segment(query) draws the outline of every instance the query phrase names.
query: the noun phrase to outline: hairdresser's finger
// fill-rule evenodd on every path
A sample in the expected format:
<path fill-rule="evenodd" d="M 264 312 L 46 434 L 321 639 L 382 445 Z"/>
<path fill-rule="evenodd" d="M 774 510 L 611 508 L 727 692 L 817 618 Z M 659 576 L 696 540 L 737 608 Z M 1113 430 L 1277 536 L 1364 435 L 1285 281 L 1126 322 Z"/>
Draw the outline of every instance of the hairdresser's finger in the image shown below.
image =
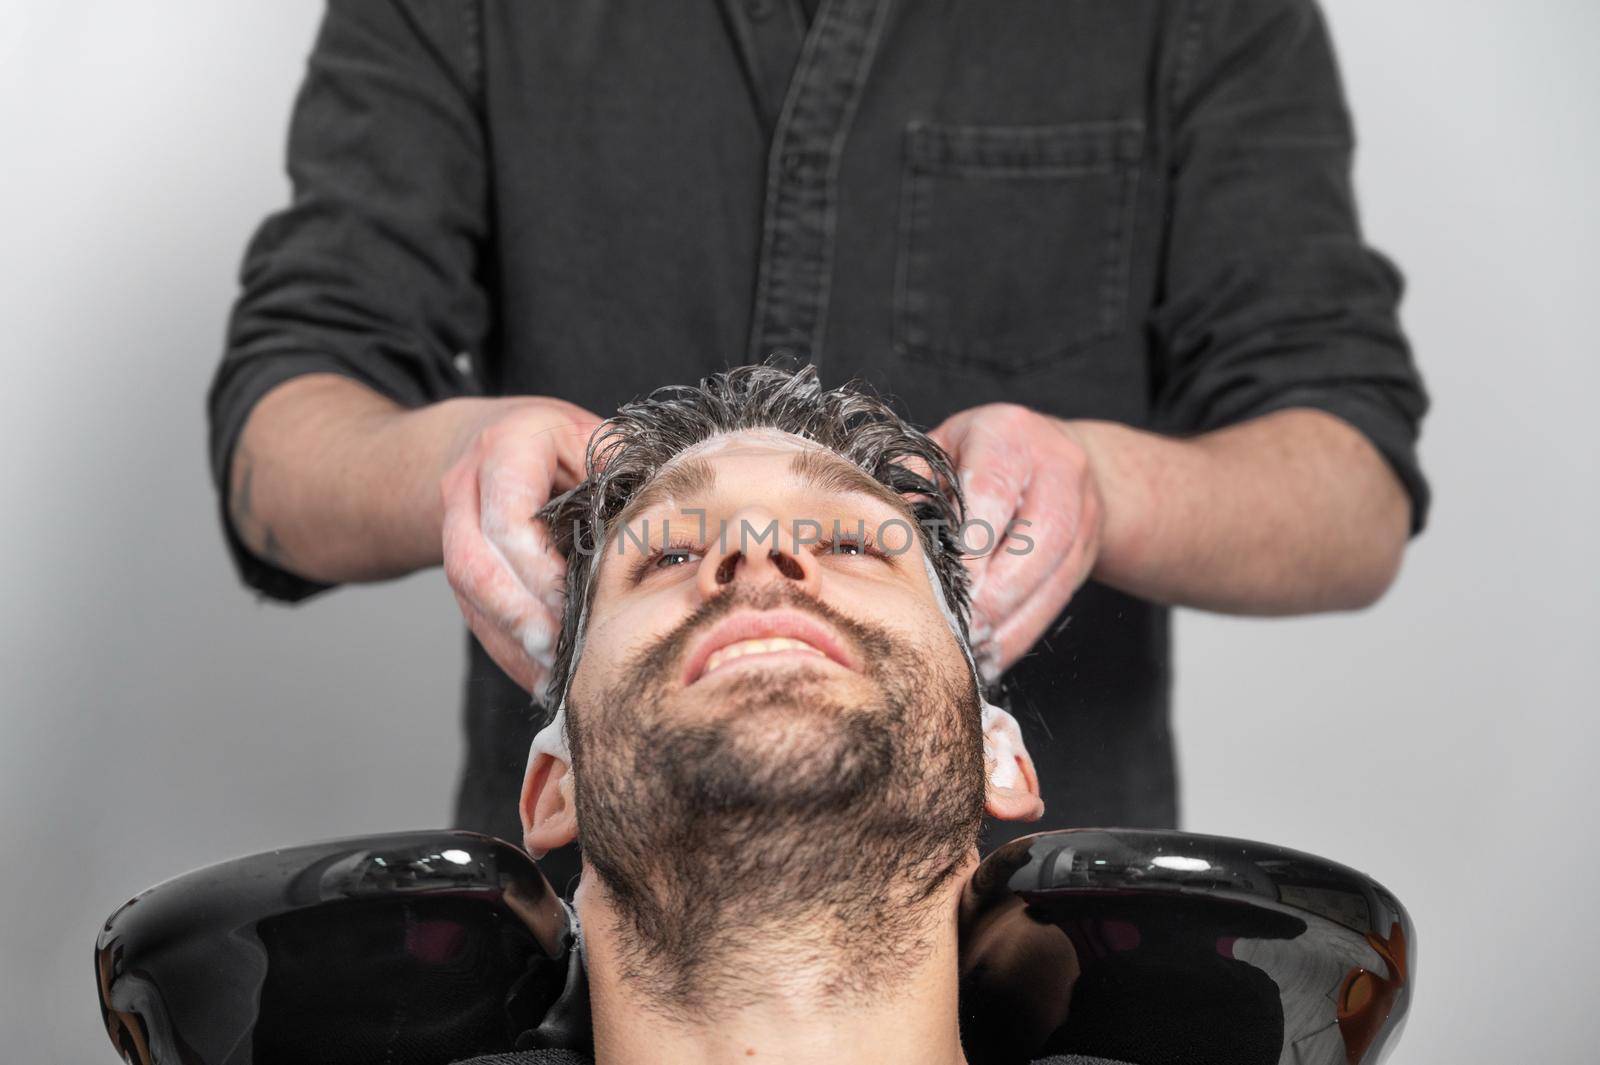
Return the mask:
<path fill-rule="evenodd" d="M 998 621 L 1013 615 L 1071 552 L 1082 529 L 1087 458 L 1043 419 L 1029 429 L 1035 442 L 1028 464 L 1029 472 L 1017 512 L 1013 536 L 1002 530 L 1002 542 L 991 557 L 982 593 L 975 607 Z"/>
<path fill-rule="evenodd" d="M 931 483 L 933 479 L 933 469 L 929 462 L 920 455 L 908 454 L 899 457 L 895 460 L 897 464 L 903 467 L 922 479 Z"/>
<path fill-rule="evenodd" d="M 1098 555 L 1103 513 L 1103 505 L 1097 492 L 1084 492 L 1077 534 L 1070 547 L 1059 557 L 1059 562 L 1039 578 L 1015 607 L 1007 612 L 988 643 L 976 651 L 981 665 L 986 662 L 985 679 L 992 681 L 1028 653 L 1053 630 L 1067 605 L 1090 575 Z"/>
<path fill-rule="evenodd" d="M 981 603 L 989 567 L 1006 528 L 1017 513 L 1029 473 L 1029 456 L 1017 440 L 1018 430 L 1029 413 L 1025 408 L 1006 404 L 995 404 L 960 412 L 935 429 L 931 435 L 950 452 L 956 464 L 966 504 L 966 518 L 959 535 L 968 554 L 974 604 Z M 980 638 L 996 619 L 974 606 L 975 639 Z"/>
<path fill-rule="evenodd" d="M 545 438 L 555 453 L 556 467 L 552 482 L 552 495 L 564 492 L 584 480 L 587 475 L 587 449 L 592 436 L 603 421 L 597 415 L 577 405 L 560 401 L 551 401 L 558 404 L 545 430 Z"/>
<path fill-rule="evenodd" d="M 480 522 L 485 538 L 499 550 L 510 568 L 536 598 L 558 615 L 561 610 L 561 588 L 565 566 L 552 544 L 548 528 L 536 517 L 553 496 L 578 484 L 585 477 L 587 441 L 600 420 L 595 415 L 564 401 L 540 399 L 536 405 L 485 430 L 479 443 L 481 507 Z"/>
<path fill-rule="evenodd" d="M 445 507 L 442 531 L 442 551 L 447 579 L 455 592 L 475 609 L 487 625 L 521 651 L 526 661 L 513 667 L 499 657 L 495 659 L 511 676 L 521 678 L 549 668 L 553 660 L 557 623 L 555 612 L 532 595 L 507 563 L 502 553 L 484 538 L 479 522 L 481 501 L 478 480 L 473 469 L 463 466 L 448 473 L 441 485 Z M 510 649 L 502 647 L 497 650 L 502 657 L 516 658 Z"/>
<path fill-rule="evenodd" d="M 521 687 L 536 698 L 542 698 L 550 676 L 550 668 L 530 660 L 520 644 L 501 630 L 496 624 L 457 592 L 457 603 L 472 632 L 491 659 Z"/>
<path fill-rule="evenodd" d="M 479 471 L 480 499 L 480 526 L 485 539 L 530 594 L 553 613 L 559 613 L 565 567 L 550 538 L 547 526 L 535 517 L 551 497 L 560 460 L 553 447 L 522 435 L 500 436 L 483 461 Z"/>
<path fill-rule="evenodd" d="M 1014 515 L 1021 488 L 1013 469 L 1006 466 L 1005 445 L 989 420 L 990 408 L 985 407 L 961 412 L 951 417 L 931 434 L 950 454 L 961 486 L 965 505 L 962 526 L 955 531 L 972 584 L 974 600 L 983 585 L 997 538 L 996 531 L 1004 527 Z M 975 612 L 972 620 L 975 638 L 980 638 L 988 632 L 989 618 Z"/>

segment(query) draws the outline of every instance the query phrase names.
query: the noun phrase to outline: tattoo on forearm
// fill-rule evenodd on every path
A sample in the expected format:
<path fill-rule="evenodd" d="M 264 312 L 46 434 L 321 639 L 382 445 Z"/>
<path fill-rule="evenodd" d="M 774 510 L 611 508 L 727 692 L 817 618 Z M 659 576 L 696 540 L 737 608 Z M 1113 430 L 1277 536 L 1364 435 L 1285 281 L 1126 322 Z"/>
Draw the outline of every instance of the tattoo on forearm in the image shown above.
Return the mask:
<path fill-rule="evenodd" d="M 237 532 L 247 545 L 266 561 L 275 565 L 280 564 L 283 558 L 282 546 L 270 524 L 260 519 L 253 511 L 252 487 L 255 464 L 254 456 L 241 443 L 236 458 L 236 482 L 230 497 L 230 517 Z"/>

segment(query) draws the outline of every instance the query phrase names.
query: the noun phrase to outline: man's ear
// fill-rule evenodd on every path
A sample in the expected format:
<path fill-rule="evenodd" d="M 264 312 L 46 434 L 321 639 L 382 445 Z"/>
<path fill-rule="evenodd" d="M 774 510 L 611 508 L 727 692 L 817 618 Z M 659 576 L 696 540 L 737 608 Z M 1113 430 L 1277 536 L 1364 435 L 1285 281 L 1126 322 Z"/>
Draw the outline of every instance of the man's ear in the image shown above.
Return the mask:
<path fill-rule="evenodd" d="M 1034 765 L 1023 741 L 1019 725 L 1009 713 L 991 704 L 985 707 L 982 718 L 984 757 L 987 779 L 985 810 L 992 818 L 1011 821 L 1035 821 L 1041 818 L 1045 810 Z"/>
<path fill-rule="evenodd" d="M 572 842 L 577 836 L 572 774 L 566 762 L 548 752 L 535 750 L 530 755 L 521 792 L 519 806 L 523 830 L 523 847 L 537 860 L 553 850 Z"/>

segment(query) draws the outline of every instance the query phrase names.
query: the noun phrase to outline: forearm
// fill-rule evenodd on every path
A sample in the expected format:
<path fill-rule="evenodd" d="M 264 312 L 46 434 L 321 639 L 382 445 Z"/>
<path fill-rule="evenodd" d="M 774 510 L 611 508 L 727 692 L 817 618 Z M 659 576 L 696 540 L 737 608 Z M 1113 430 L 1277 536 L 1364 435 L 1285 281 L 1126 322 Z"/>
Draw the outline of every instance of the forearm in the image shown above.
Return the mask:
<path fill-rule="evenodd" d="M 1238 614 L 1286 614 L 1364 608 L 1383 594 L 1397 573 L 1410 527 L 1410 501 L 1385 461 L 1359 431 L 1325 412 L 1295 408 L 1189 439 L 1176 439 L 1104 422 L 1062 423 L 1083 442 L 1107 506 L 1096 580 L 1154 601 Z"/>
<path fill-rule="evenodd" d="M 311 580 L 336 582 L 385 580 L 441 561 L 439 476 L 476 404 L 490 401 L 457 399 L 410 411 L 347 377 L 311 373 L 275 387 L 254 406 L 235 449 L 230 470 L 229 518 L 251 551 L 275 565 Z"/>

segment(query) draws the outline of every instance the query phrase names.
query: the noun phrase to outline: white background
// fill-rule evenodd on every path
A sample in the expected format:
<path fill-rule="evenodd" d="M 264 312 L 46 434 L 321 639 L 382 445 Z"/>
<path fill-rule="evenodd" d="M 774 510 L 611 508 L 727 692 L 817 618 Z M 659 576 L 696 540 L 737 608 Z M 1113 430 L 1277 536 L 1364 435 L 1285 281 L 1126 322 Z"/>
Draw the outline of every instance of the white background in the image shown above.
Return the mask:
<path fill-rule="evenodd" d="M 457 709 L 463 641 L 453 602 L 437 572 L 385 587 L 346 590 L 294 611 L 257 603 L 236 584 L 220 542 L 204 460 L 203 392 L 217 358 L 242 246 L 255 223 L 287 195 L 281 161 L 286 117 L 320 11 L 318 0 L 4 2 L 0 4 L 0 352 L 0 889 L 0 1058 L 12 1063 L 115 1061 L 96 1012 L 90 952 L 99 921 L 136 890 L 197 864 L 311 838 L 444 824 L 459 760 Z M 1597 443 L 1597 186 L 1600 7 L 1591 0 L 1327 0 L 1362 140 L 1358 176 L 1369 234 L 1410 276 L 1405 318 L 1435 401 L 1423 448 L 1438 503 L 1396 589 L 1363 616 L 1264 622 L 1185 616 L 1178 629 L 1178 709 L 1187 828 L 1284 842 L 1370 871 L 1406 900 L 1420 928 L 1419 995 L 1396 1063 L 1589 1062 L 1599 1041 L 1597 799 Z"/>

